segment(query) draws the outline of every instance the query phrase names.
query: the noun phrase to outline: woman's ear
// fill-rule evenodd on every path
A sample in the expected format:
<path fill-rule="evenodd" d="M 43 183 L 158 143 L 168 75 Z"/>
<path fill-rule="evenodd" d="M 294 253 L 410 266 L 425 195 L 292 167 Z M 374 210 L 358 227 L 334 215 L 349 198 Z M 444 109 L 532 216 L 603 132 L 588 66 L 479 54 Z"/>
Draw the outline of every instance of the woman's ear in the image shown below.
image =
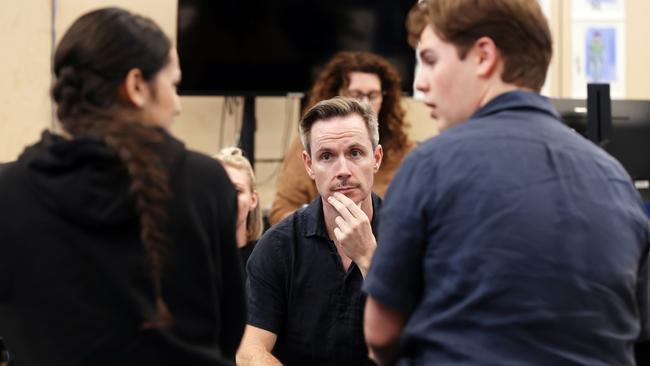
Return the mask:
<path fill-rule="evenodd" d="M 147 104 L 150 96 L 149 84 L 147 82 L 144 78 L 140 69 L 132 68 L 127 74 L 120 88 L 119 95 L 120 100 L 125 103 L 135 107 L 140 108 Z"/>

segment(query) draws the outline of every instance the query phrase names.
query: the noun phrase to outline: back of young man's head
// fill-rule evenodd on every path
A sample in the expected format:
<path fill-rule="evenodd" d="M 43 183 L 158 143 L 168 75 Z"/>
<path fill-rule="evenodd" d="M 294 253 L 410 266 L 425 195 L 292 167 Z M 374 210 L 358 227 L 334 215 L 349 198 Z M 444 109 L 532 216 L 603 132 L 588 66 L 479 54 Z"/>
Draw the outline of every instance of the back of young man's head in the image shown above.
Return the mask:
<path fill-rule="evenodd" d="M 506 83 L 538 91 L 542 89 L 552 54 L 552 41 L 548 23 L 537 0 L 423 0 L 412 8 L 409 14 L 407 23 L 410 44 L 415 47 L 424 28 L 429 24 L 441 39 L 454 45 L 460 58 L 464 59 L 468 52 L 479 38 L 488 37 L 492 39 L 499 51 L 504 63 L 504 67 L 501 79 Z"/>

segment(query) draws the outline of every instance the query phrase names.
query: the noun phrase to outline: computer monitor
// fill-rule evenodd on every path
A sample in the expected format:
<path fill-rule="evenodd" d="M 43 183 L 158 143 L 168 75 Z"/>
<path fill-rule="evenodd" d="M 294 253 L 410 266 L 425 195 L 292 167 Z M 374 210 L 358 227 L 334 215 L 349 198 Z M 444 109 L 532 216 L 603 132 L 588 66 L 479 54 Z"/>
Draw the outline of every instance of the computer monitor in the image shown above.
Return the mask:
<path fill-rule="evenodd" d="M 650 101 L 644 100 L 612 100 L 611 105 L 612 124 L 610 137 L 605 149 L 620 162 L 630 175 L 639 189 L 647 192 L 650 187 Z M 586 137 L 588 122 L 586 101 L 582 99 L 552 99 L 552 102 L 563 120 L 567 125 Z"/>
<path fill-rule="evenodd" d="M 607 150 L 612 137 L 612 117 L 611 106 L 610 89 L 609 84 L 603 84 L 591 83 L 587 85 L 588 92 L 587 101 L 587 116 L 586 137 L 598 145 Z"/>

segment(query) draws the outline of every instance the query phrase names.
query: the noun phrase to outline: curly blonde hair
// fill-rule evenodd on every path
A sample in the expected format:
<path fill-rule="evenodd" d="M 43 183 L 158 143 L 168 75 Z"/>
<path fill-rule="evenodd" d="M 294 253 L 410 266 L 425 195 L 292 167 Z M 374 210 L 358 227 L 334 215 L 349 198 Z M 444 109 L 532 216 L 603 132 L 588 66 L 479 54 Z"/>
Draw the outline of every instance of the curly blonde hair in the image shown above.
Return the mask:
<path fill-rule="evenodd" d="M 251 193 L 256 193 L 256 180 L 254 171 L 248 159 L 243 154 L 242 149 L 235 147 L 225 147 L 214 157 L 224 165 L 237 169 L 246 173 L 250 182 L 250 188 Z M 256 240 L 261 236 L 263 229 L 263 224 L 261 210 L 261 205 L 258 203 L 256 207 L 248 213 L 246 223 L 247 240 L 251 241 Z"/>

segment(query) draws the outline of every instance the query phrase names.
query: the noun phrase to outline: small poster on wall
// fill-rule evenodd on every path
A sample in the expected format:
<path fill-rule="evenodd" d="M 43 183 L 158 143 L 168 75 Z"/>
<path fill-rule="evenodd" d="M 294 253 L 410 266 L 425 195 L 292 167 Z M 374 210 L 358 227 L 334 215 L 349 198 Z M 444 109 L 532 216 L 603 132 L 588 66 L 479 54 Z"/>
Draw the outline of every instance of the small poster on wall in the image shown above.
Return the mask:
<path fill-rule="evenodd" d="M 614 82 L 618 80 L 617 71 L 617 59 L 616 51 L 617 47 L 616 38 L 616 29 L 612 27 L 601 27 L 595 26 L 586 28 L 584 44 L 585 44 L 585 58 L 586 62 L 585 69 L 585 75 L 588 82 Z"/>
<path fill-rule="evenodd" d="M 586 98 L 586 83 L 605 83 L 610 84 L 611 97 L 623 99 L 625 90 L 624 80 L 625 72 L 624 68 L 625 62 L 623 22 L 579 22 L 573 24 L 573 69 L 572 96 L 578 98 Z"/>
<path fill-rule="evenodd" d="M 594 20 L 605 19 L 612 20 L 617 19 L 622 20 L 625 14 L 624 9 L 625 4 L 624 0 L 572 0 L 572 19 Z"/>

